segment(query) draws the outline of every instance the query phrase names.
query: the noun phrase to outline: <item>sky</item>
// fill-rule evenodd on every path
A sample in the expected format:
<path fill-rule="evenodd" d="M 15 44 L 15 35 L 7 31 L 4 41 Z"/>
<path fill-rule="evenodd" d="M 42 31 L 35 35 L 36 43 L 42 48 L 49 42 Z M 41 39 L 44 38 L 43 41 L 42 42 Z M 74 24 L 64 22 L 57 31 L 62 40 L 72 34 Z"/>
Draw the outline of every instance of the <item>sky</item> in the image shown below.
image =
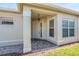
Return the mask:
<path fill-rule="evenodd" d="M 0 3 L 0 7 L 7 8 L 16 9 L 16 3 Z"/>
<path fill-rule="evenodd" d="M 77 11 L 79 11 L 79 3 L 53 3 L 58 6 L 59 6 L 70 9 Z M 14 9 L 18 8 L 16 6 L 16 3 L 0 3 L 0 7 L 10 8 Z"/>
<path fill-rule="evenodd" d="M 70 9 L 77 11 L 79 11 L 79 3 L 56 3 L 55 5 L 59 6 Z"/>

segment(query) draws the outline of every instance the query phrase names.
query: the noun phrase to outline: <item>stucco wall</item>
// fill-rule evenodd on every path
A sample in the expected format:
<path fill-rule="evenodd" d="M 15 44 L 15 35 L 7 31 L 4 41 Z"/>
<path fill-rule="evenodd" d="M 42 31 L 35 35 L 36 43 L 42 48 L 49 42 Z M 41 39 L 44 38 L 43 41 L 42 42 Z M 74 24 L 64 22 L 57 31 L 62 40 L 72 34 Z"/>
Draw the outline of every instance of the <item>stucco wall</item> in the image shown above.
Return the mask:
<path fill-rule="evenodd" d="M 0 17 L 12 17 L 13 19 L 14 24 L 12 25 L 8 24 L 10 25 L 5 24 L 1 24 L 1 21 L 0 24 L 0 46 L 13 45 L 18 44 L 22 44 L 23 35 L 22 32 L 23 30 L 22 25 L 23 25 L 22 21 L 23 23 L 22 16 L 23 15 L 14 13 L 4 12 L 0 12 Z"/>
<path fill-rule="evenodd" d="M 79 42 L 79 16 L 77 22 L 77 28 L 78 26 L 77 30 L 78 28 L 77 34 L 77 38 Z"/>
<path fill-rule="evenodd" d="M 77 26 L 78 22 L 77 24 L 78 20 L 77 16 L 70 15 L 66 14 L 61 14 L 61 12 L 58 16 L 58 45 L 66 44 L 69 43 L 79 41 L 78 37 L 77 36 L 78 32 L 77 28 L 78 30 L 78 24 Z M 62 20 L 64 20 L 64 17 L 66 19 L 75 21 L 75 36 L 71 37 L 63 37 L 62 34 Z"/>
<path fill-rule="evenodd" d="M 40 22 L 36 19 L 32 19 L 32 20 L 31 24 L 32 22 L 31 28 L 32 33 L 31 36 L 32 34 L 32 38 L 40 38 L 40 23 L 39 25 Z"/>
<path fill-rule="evenodd" d="M 48 28 L 47 18 L 41 18 L 41 20 L 40 21 L 36 19 L 32 19 L 32 38 L 33 38 L 46 39 L 47 39 L 47 31 L 48 33 L 47 29 L 48 30 L 47 26 Z M 42 21 L 42 37 L 40 37 L 41 32 L 39 31 L 41 31 L 40 24 Z"/>

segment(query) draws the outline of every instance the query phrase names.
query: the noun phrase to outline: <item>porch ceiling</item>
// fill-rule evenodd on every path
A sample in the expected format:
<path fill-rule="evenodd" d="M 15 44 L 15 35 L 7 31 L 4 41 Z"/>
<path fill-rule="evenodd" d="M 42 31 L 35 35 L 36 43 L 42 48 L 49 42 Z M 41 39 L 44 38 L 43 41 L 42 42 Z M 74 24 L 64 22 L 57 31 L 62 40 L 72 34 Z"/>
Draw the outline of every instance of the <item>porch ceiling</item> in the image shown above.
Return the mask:
<path fill-rule="evenodd" d="M 56 15 L 55 13 L 51 13 L 44 11 L 45 12 L 42 11 L 32 10 L 32 18 L 36 18 L 41 17 L 39 18 L 48 17 L 52 16 L 52 17 Z"/>

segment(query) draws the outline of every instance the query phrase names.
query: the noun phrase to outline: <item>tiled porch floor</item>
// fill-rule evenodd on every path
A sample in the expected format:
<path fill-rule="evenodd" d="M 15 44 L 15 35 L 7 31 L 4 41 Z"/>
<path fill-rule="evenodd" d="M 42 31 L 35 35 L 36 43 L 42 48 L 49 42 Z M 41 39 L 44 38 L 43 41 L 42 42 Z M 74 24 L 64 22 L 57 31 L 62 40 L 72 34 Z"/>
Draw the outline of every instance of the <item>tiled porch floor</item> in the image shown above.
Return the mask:
<path fill-rule="evenodd" d="M 32 51 L 35 51 L 33 52 L 37 51 L 46 50 L 51 48 L 55 48 L 58 47 L 54 44 L 45 40 L 36 39 L 32 39 Z"/>

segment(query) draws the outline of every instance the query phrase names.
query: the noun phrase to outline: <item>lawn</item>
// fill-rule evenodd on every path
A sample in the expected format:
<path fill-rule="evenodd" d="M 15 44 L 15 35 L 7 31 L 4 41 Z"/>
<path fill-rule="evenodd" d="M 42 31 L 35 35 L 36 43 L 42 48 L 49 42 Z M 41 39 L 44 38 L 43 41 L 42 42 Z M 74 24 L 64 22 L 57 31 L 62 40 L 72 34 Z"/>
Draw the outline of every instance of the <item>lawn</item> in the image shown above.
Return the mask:
<path fill-rule="evenodd" d="M 79 56 L 79 45 L 71 45 L 73 46 L 68 46 L 56 49 L 52 52 L 52 49 L 51 51 L 51 52 L 50 52 L 45 55 L 50 56 Z"/>
<path fill-rule="evenodd" d="M 55 49 L 51 49 L 46 51 L 40 52 L 38 52 L 30 54 L 28 55 L 41 56 L 79 56 L 79 43 L 75 43 L 77 44 L 66 45 L 66 46 L 59 47 Z"/>

